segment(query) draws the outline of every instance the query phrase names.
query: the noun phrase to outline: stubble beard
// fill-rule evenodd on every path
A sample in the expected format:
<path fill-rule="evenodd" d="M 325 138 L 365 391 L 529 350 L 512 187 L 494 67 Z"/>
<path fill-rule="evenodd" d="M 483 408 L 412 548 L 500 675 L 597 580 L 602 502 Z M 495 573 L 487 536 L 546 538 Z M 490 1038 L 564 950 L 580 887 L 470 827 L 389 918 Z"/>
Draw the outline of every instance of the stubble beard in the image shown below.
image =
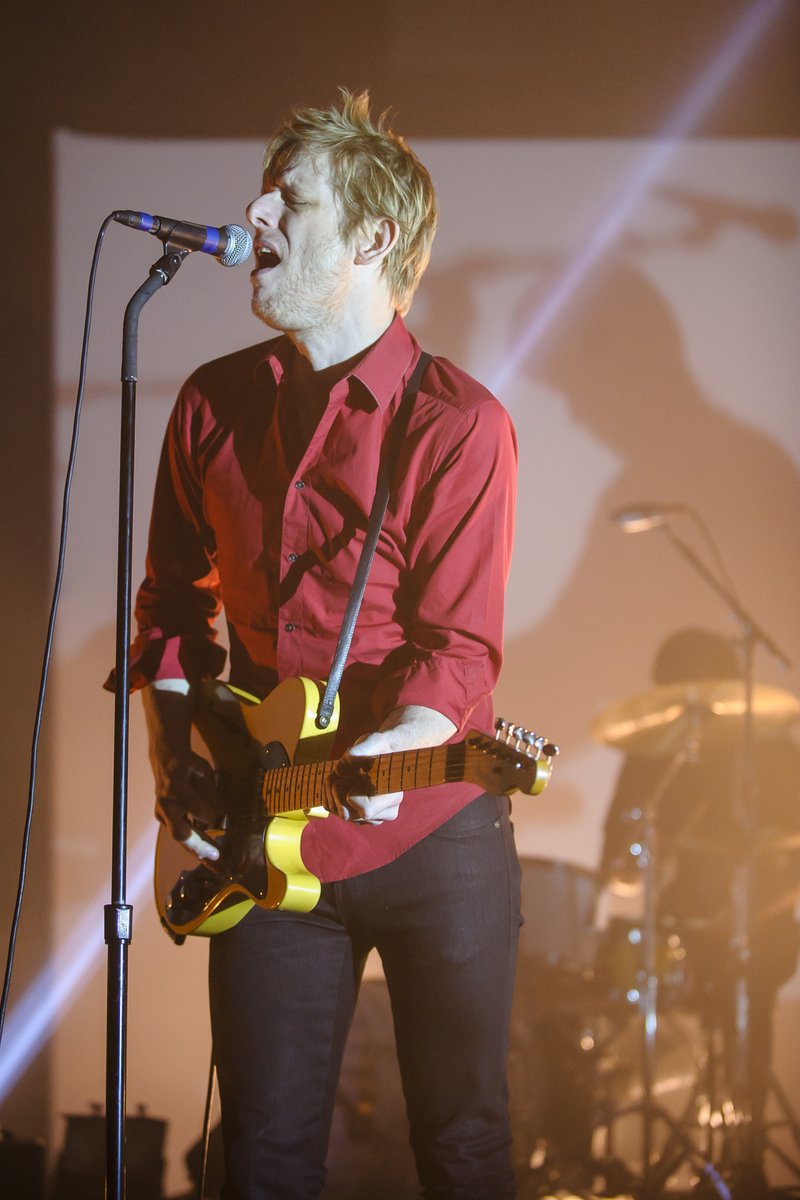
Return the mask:
<path fill-rule="evenodd" d="M 292 263 L 277 287 L 269 293 L 255 285 L 252 302 L 253 314 L 269 326 L 281 332 L 298 333 L 311 328 L 317 329 L 336 324 L 344 309 L 349 277 L 346 252 L 339 237 L 333 236 L 328 240 L 316 243 Z"/>

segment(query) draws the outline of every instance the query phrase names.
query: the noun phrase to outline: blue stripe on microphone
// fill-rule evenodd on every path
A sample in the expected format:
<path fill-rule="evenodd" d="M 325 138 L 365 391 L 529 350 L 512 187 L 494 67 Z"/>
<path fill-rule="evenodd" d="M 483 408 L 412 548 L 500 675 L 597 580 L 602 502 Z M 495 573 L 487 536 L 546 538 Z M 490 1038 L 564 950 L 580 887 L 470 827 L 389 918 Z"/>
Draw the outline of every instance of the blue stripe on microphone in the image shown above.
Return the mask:
<path fill-rule="evenodd" d="M 144 231 L 149 232 L 155 227 L 155 218 L 149 214 L 143 212 L 139 214 L 140 218 L 139 229 Z"/>
<path fill-rule="evenodd" d="M 212 254 L 216 253 L 220 242 L 220 230 L 214 227 L 207 227 L 207 238 L 200 251 Z"/>

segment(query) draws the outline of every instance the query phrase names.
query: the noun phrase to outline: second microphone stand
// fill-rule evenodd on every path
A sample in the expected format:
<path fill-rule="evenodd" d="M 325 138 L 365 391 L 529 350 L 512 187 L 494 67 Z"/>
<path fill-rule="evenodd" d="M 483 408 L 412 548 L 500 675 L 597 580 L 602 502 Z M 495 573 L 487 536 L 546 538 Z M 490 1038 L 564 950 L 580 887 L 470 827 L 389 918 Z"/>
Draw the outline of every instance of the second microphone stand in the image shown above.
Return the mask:
<path fill-rule="evenodd" d="M 733 801 L 733 816 L 742 836 L 742 845 L 747 848 L 736 864 L 733 887 L 734 931 L 731 946 L 735 955 L 734 1011 L 735 1031 L 732 1086 L 734 1107 L 741 1119 L 736 1126 L 736 1142 L 733 1160 L 732 1184 L 734 1200 L 754 1200 L 763 1182 L 763 1114 L 752 1109 L 751 1099 L 753 1082 L 750 1043 L 750 1002 L 749 973 L 753 908 L 753 865 L 752 848 L 757 824 L 755 807 L 754 682 L 754 659 L 756 646 L 760 643 L 787 669 L 791 662 L 767 632 L 743 606 L 731 588 L 720 580 L 665 519 L 658 527 L 678 552 L 725 602 L 741 629 L 744 693 L 739 778 Z"/>

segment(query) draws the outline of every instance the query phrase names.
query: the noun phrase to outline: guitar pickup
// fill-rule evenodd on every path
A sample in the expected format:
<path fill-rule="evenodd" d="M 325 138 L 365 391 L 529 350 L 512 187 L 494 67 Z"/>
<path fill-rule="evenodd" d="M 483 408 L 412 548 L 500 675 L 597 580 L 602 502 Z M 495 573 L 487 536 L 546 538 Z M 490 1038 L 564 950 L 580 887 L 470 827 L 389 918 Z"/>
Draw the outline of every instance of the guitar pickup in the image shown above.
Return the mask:
<path fill-rule="evenodd" d="M 171 914 L 179 909 L 188 909 L 196 911 L 215 895 L 219 888 L 219 877 L 212 872 L 204 864 L 197 868 L 181 872 L 177 882 L 169 894 L 167 909 Z"/>

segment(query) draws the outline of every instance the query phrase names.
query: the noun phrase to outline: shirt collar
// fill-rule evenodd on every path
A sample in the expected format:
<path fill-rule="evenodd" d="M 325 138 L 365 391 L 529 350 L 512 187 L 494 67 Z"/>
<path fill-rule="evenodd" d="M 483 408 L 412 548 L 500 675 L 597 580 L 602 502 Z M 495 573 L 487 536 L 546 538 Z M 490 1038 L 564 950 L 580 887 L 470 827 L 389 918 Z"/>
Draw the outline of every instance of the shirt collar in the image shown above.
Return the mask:
<path fill-rule="evenodd" d="M 353 370 L 351 376 L 358 379 L 368 390 L 380 409 L 384 411 L 396 393 L 413 359 L 417 358 L 417 348 L 400 315 L 396 313 L 390 326 Z"/>
<path fill-rule="evenodd" d="M 392 323 L 351 372 L 335 386 L 334 392 L 347 380 L 356 379 L 369 393 L 380 410 L 384 411 L 396 393 L 418 355 L 418 347 L 406 327 L 400 314 L 396 313 Z M 260 360 L 256 369 L 269 365 L 277 385 L 279 385 L 295 348 L 289 337 L 285 335 L 266 344 L 264 357 Z"/>

